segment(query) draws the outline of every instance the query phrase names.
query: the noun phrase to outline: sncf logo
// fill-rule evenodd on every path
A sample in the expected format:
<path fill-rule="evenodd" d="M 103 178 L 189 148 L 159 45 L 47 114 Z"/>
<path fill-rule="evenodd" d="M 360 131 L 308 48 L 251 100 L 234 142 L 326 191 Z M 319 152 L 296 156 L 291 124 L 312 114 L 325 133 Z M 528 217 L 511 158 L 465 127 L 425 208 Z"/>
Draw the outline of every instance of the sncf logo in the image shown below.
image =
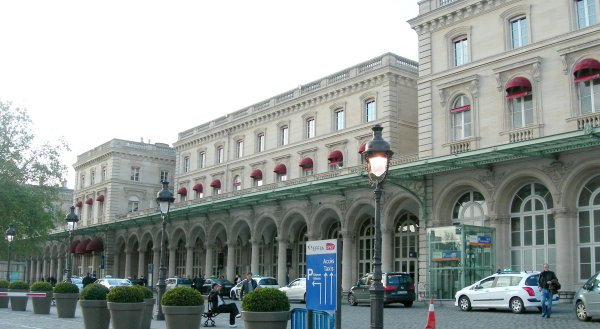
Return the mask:
<path fill-rule="evenodd" d="M 326 243 L 326 250 L 335 250 L 335 244 L 331 243 Z"/>

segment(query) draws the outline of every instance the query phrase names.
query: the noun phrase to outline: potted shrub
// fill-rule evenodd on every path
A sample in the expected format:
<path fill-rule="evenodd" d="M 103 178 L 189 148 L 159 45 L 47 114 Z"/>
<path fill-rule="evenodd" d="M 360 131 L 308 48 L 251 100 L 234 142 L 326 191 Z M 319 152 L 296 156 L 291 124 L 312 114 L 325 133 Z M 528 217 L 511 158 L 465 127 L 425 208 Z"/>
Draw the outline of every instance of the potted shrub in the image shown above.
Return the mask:
<path fill-rule="evenodd" d="M 285 329 L 290 316 L 290 305 L 287 297 L 285 293 L 277 289 L 269 288 L 263 288 L 254 290 L 245 296 L 242 302 L 242 318 L 246 329 Z"/>
<path fill-rule="evenodd" d="M 137 288 L 133 286 L 118 286 L 112 288 L 107 295 L 107 306 L 110 312 L 111 320 L 113 329 L 139 329 L 141 326 L 142 318 L 145 306 L 143 293 Z"/>
<path fill-rule="evenodd" d="M 61 282 L 56 284 L 54 288 L 54 296 L 56 304 L 57 312 L 59 318 L 74 318 L 79 294 L 79 288 L 74 284 L 70 282 Z"/>
<path fill-rule="evenodd" d="M 110 314 L 107 307 L 106 296 L 110 290 L 104 286 L 97 283 L 92 283 L 83 288 L 79 296 L 79 303 L 84 322 L 84 329 L 108 329 L 110 322 Z"/>
<path fill-rule="evenodd" d="M 186 287 L 177 287 L 167 291 L 162 297 L 161 302 L 163 313 L 165 317 L 166 325 L 167 329 L 196 329 L 200 327 L 202 316 L 204 309 L 204 298 L 200 292 L 192 288 Z"/>
<path fill-rule="evenodd" d="M 0 296 L 0 308 L 8 308 L 9 301 L 9 297 L 7 296 Z M 9 282 L 6 280 L 0 280 L 0 292 L 7 292 L 8 290 Z"/>
<path fill-rule="evenodd" d="M 14 311 L 26 311 L 26 308 L 28 300 L 28 296 L 23 296 L 15 297 L 11 296 L 10 299 L 11 309 Z M 20 281 L 14 281 L 9 284 L 9 291 L 14 292 L 28 292 L 30 286 L 26 282 Z"/>
<path fill-rule="evenodd" d="M 147 288 L 140 285 L 133 286 L 142 292 L 143 296 L 145 305 L 144 312 L 142 319 L 141 329 L 150 329 L 152 317 L 153 317 L 153 307 L 156 301 L 150 288 Z"/>
<path fill-rule="evenodd" d="M 45 297 L 32 297 L 33 310 L 34 314 L 49 314 L 51 306 L 52 298 L 52 294 L 53 288 L 51 284 L 47 282 L 39 281 L 41 282 L 35 282 L 31 285 L 30 290 L 32 292 L 38 292 L 47 294 Z"/>

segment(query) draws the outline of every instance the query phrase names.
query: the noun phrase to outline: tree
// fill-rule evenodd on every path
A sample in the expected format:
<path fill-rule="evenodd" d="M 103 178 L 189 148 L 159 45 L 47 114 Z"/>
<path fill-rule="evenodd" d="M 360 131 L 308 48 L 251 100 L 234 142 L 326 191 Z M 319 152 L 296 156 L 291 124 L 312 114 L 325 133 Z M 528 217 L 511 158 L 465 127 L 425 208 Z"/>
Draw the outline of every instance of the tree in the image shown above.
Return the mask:
<path fill-rule="evenodd" d="M 15 238 L 13 251 L 16 255 L 29 253 L 39 245 L 38 241 L 45 239 L 49 231 L 54 226 L 53 220 L 56 216 L 53 205 L 60 201 L 58 193 L 62 181 L 67 172 L 67 168 L 60 160 L 61 152 L 70 150 L 68 146 L 62 139 L 56 145 L 46 142 L 36 146 L 34 142 L 34 135 L 30 127 L 32 123 L 25 109 L 16 108 L 9 102 L 0 101 L 0 226 L 3 236 L 6 229 L 11 224 L 17 233 Z M 3 256 L 6 256 L 7 241 L 3 238 L 1 243 Z"/>

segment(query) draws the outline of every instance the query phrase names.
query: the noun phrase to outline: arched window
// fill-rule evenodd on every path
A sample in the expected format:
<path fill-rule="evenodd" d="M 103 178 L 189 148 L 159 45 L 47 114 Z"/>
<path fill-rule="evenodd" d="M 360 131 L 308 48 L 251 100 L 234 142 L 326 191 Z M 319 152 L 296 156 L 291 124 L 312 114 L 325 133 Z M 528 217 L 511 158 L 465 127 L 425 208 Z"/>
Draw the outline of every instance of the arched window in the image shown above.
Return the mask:
<path fill-rule="evenodd" d="M 482 194 L 476 191 L 472 191 L 464 194 L 458 199 L 454 206 L 452 214 L 452 224 L 462 224 L 484 226 L 485 217 L 487 214 L 487 207 L 486 202 Z"/>
<path fill-rule="evenodd" d="M 186 257 L 187 251 L 185 246 L 185 242 L 183 240 L 179 240 L 177 247 L 176 254 L 176 263 L 175 274 L 176 276 L 185 277 Z"/>
<path fill-rule="evenodd" d="M 579 110 L 581 115 L 600 112 L 600 63 L 594 59 L 588 59 L 590 58 L 579 61 L 574 67 L 573 72 L 578 94 Z"/>
<path fill-rule="evenodd" d="M 365 101 L 364 106 L 364 110 L 365 122 L 370 122 L 376 120 L 376 104 L 374 99 L 370 98 Z"/>
<path fill-rule="evenodd" d="M 511 129 L 521 128 L 533 124 L 533 108 L 532 87 L 530 81 L 523 77 L 515 77 L 508 82 L 505 88 L 506 94 L 506 98 L 508 102 L 510 114 L 510 125 Z"/>
<path fill-rule="evenodd" d="M 128 211 L 131 212 L 138 211 L 139 209 L 139 199 L 135 196 L 130 196 L 128 200 Z"/>
<path fill-rule="evenodd" d="M 364 221 L 359 230 L 358 245 L 359 258 L 358 261 L 358 276 L 360 277 L 367 273 L 371 272 L 371 264 L 373 255 L 374 241 L 374 229 L 373 218 L 369 218 Z"/>
<path fill-rule="evenodd" d="M 600 176 L 596 176 L 586 183 L 579 195 L 577 212 L 578 210 L 578 246 L 579 280 L 584 281 L 600 270 L 600 180 Z"/>
<path fill-rule="evenodd" d="M 417 215 L 407 212 L 401 215 L 395 220 L 394 227 L 394 271 L 401 272 L 410 273 L 414 280 L 416 279 L 417 267 L 417 261 L 416 254 L 418 250 L 419 228 Z"/>
<path fill-rule="evenodd" d="M 306 243 L 308 239 L 306 235 L 307 231 L 307 227 L 305 225 L 299 232 L 297 236 L 297 268 L 298 272 L 297 273 L 299 277 L 304 277 L 306 273 Z"/>
<path fill-rule="evenodd" d="M 552 214 L 553 202 L 552 196 L 546 187 L 537 183 L 532 183 L 524 186 L 513 196 L 510 212 L 511 220 L 510 228 L 511 232 L 511 268 L 518 271 L 531 270 L 541 270 L 543 263 L 548 263 L 552 269 L 556 263 L 555 232 L 555 222 Z"/>
<path fill-rule="evenodd" d="M 205 260 L 204 255 L 205 253 L 202 241 L 198 238 L 197 237 L 195 244 L 194 243 L 193 256 L 193 263 L 192 268 L 193 276 L 196 277 L 200 277 L 200 275 L 204 274 L 203 267 L 204 262 L 205 264 Z"/>
<path fill-rule="evenodd" d="M 455 141 L 467 138 L 471 136 L 472 124 L 471 111 L 471 107 L 469 99 L 465 95 L 461 95 L 456 98 L 452 104 L 452 107 L 450 111 L 451 115 L 451 120 L 452 140 Z"/>
<path fill-rule="evenodd" d="M 238 191 L 241 190 L 241 177 L 238 175 L 236 175 L 233 180 L 233 189 L 234 191 Z"/>

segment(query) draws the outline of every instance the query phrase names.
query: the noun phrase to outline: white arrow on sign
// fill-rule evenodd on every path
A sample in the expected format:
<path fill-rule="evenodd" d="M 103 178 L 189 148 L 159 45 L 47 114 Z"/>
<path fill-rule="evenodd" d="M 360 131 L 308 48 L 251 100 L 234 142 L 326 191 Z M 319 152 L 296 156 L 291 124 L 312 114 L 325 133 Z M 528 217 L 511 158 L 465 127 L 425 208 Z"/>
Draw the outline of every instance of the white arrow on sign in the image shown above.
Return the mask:
<path fill-rule="evenodd" d="M 321 289 L 321 285 L 320 281 L 318 284 L 316 281 L 313 281 L 313 288 L 315 285 L 319 285 L 319 304 L 323 303 L 322 302 Z"/>
<path fill-rule="evenodd" d="M 330 304 L 333 304 L 333 289 L 334 283 L 333 285 L 334 274 L 332 273 L 330 273 Z"/>
<path fill-rule="evenodd" d="M 324 303 L 327 304 L 327 282 L 328 274 L 326 271 L 324 274 L 324 286 L 325 298 Z"/>

